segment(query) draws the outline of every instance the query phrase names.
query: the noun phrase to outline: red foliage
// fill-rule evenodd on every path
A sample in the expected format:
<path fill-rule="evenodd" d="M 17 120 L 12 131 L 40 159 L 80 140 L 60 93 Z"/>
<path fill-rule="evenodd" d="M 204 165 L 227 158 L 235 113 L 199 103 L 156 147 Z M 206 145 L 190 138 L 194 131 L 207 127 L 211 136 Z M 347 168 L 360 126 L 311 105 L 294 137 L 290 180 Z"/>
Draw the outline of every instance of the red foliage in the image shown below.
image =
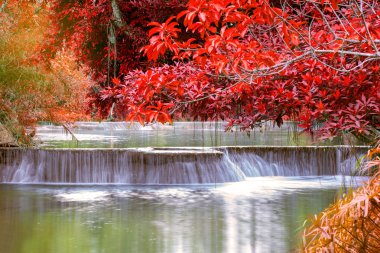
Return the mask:
<path fill-rule="evenodd" d="M 230 125 L 240 125 L 244 130 L 260 124 L 264 121 L 273 120 L 280 126 L 285 118 L 292 118 L 300 121 L 300 126 L 310 131 L 318 124 L 322 133 L 326 136 L 333 136 L 343 131 L 362 136 L 375 135 L 380 127 L 380 79 L 379 74 L 380 52 L 380 5 L 375 1 L 364 0 L 362 5 L 347 0 L 298 1 L 282 1 L 282 6 L 275 1 L 270 3 L 264 0 L 247 1 L 205 0 L 190 0 L 186 9 L 162 24 L 157 22 L 150 23 L 150 44 L 142 49 L 149 59 L 156 61 L 169 52 L 173 55 L 173 59 L 184 63 L 153 68 L 146 72 L 132 72 L 118 85 L 105 91 L 103 98 L 113 99 L 131 119 L 147 122 L 169 120 L 167 115 L 198 118 L 203 120 L 214 119 L 230 120 Z M 161 118 L 156 117 L 156 112 L 163 113 Z"/>
<path fill-rule="evenodd" d="M 82 1 L 70 0 L 55 0 L 50 2 L 51 22 L 51 28 L 47 33 L 47 40 L 45 45 L 41 48 L 45 56 L 50 56 L 59 51 L 63 44 L 74 51 L 81 61 L 93 69 L 93 78 L 100 82 L 105 82 L 107 78 L 107 71 L 112 76 L 118 76 L 135 68 L 139 68 L 146 63 L 146 58 L 142 57 L 139 51 L 148 41 L 148 29 L 147 24 L 152 21 L 157 21 L 162 22 L 172 15 L 184 9 L 185 5 L 180 0 L 141 0 L 137 1 L 133 0 L 126 1 L 106 0 L 86 0 Z M 120 13 L 121 17 L 117 17 L 118 10 Z"/>
<path fill-rule="evenodd" d="M 46 33 L 46 43 L 40 47 L 44 58 L 52 58 L 63 46 L 74 52 L 79 60 L 91 69 L 90 76 L 97 84 L 88 95 L 91 99 L 90 105 L 101 117 L 106 117 L 112 105 L 112 99 L 102 101 L 100 92 L 105 87 L 113 85 L 111 79 L 122 75 L 134 69 L 145 69 L 152 64 L 148 62 L 146 57 L 141 56 L 140 48 L 149 42 L 148 29 L 148 24 L 153 21 L 163 22 L 172 15 L 181 11 L 185 8 L 185 2 L 178 0 L 129 0 L 125 1 L 115 0 L 86 0 L 82 1 L 70 0 L 55 0 L 49 2 L 51 17 L 51 27 Z"/>

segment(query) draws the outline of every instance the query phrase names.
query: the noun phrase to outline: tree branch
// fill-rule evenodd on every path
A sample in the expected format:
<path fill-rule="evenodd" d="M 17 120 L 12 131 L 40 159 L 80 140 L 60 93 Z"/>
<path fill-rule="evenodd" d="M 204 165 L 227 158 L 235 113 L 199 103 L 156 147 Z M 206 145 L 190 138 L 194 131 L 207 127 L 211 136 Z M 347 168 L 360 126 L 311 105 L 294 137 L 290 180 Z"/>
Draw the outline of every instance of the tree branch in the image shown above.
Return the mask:
<path fill-rule="evenodd" d="M 319 53 L 336 53 L 348 55 L 360 56 L 367 57 L 379 58 L 380 60 L 380 54 L 378 53 L 367 53 L 351 51 L 339 50 L 338 51 L 332 50 L 314 50 L 314 52 Z"/>
<path fill-rule="evenodd" d="M 359 10 L 360 15 L 364 26 L 367 34 L 371 42 L 372 46 L 378 55 L 379 53 L 379 52 L 375 42 L 374 41 L 367 25 L 367 23 L 363 13 L 363 3 L 364 2 L 360 1 L 360 8 L 358 5 L 356 1 L 354 1 L 354 2 Z"/>

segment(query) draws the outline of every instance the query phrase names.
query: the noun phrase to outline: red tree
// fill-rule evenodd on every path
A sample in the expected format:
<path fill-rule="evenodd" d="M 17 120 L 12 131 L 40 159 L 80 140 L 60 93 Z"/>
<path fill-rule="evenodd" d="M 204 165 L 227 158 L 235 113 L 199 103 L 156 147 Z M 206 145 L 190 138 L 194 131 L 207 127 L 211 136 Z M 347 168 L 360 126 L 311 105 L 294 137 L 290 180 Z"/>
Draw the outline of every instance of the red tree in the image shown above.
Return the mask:
<path fill-rule="evenodd" d="M 101 100 L 98 92 L 107 86 L 113 86 L 111 79 L 126 73 L 134 69 L 145 69 L 151 65 L 140 53 L 140 49 L 149 42 L 148 29 L 147 24 L 152 21 L 164 22 L 169 17 L 185 9 L 185 3 L 179 0 L 130 0 L 126 1 L 114 0 L 85 0 L 81 1 L 71 0 L 55 0 L 53 1 L 46 1 L 51 15 L 50 17 L 51 23 L 50 28 L 46 33 L 46 41 L 41 47 L 42 56 L 48 59 L 53 58 L 58 51 L 64 46 L 75 53 L 79 61 L 91 69 L 90 76 L 97 84 L 90 92 L 92 107 L 98 108 L 101 115 L 107 116 L 113 103 L 113 99 Z"/>
<path fill-rule="evenodd" d="M 109 76 L 117 76 L 121 73 L 125 73 L 146 63 L 146 58 L 142 57 L 139 52 L 140 48 L 148 43 L 148 31 L 147 24 L 154 20 L 162 22 L 172 15 L 184 9 L 185 5 L 178 0 L 170 0 L 172 1 L 160 0 L 121 1 L 113 0 L 86 0 L 82 1 L 66 0 L 54 0 L 49 3 L 52 23 L 51 28 L 46 34 L 49 39 L 42 49 L 47 56 L 53 55 L 60 50 L 63 44 L 74 51 L 78 56 L 82 62 L 91 67 L 95 76 L 98 81 L 104 81 L 107 77 L 106 73 L 109 72 Z"/>
<path fill-rule="evenodd" d="M 112 99 L 125 109 L 127 120 L 137 120 L 142 122 L 167 121 L 176 116 L 199 118 L 203 120 L 216 119 L 230 120 L 229 126 L 239 125 L 245 130 L 269 120 L 274 120 L 279 125 L 286 119 L 290 118 L 298 120 L 303 128 L 310 131 L 318 124 L 321 133 L 327 136 L 335 135 L 343 131 L 352 133 L 358 136 L 370 136 L 378 133 L 380 126 L 380 79 L 379 75 L 380 52 L 380 7 L 378 1 L 334 0 L 278 1 L 256 0 L 191 0 L 187 5 L 187 9 L 163 23 L 155 22 L 150 23 L 150 43 L 142 49 L 149 59 L 157 62 L 169 52 L 178 63 L 153 68 L 145 72 L 133 71 L 122 80 L 115 79 L 115 86 L 103 92 L 103 99 Z"/>

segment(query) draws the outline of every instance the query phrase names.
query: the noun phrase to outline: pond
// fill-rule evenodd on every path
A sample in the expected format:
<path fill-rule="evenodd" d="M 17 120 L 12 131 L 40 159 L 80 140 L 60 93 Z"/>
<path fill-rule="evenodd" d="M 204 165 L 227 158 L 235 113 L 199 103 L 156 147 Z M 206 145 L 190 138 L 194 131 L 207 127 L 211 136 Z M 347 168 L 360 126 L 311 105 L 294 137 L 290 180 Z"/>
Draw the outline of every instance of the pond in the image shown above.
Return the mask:
<path fill-rule="evenodd" d="M 205 252 L 209 253 L 292 252 L 299 244 L 304 220 L 325 208 L 337 197 L 343 183 L 357 185 L 363 178 L 340 177 L 325 177 L 263 177 L 249 178 L 243 182 L 212 185 L 182 186 L 68 185 L 0 185 L 0 244 L 1 252 L 14 253 L 81 253 L 85 252 L 172 253 L 194 253 Z"/>

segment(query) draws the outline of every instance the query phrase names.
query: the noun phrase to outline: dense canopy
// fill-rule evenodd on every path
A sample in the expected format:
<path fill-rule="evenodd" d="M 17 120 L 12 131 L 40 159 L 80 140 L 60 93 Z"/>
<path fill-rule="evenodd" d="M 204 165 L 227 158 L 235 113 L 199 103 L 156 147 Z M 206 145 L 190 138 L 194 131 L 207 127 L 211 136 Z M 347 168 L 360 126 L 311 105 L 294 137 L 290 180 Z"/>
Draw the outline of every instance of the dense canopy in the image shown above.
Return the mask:
<path fill-rule="evenodd" d="M 303 1 L 285 0 L 196 0 L 184 1 L 176 0 L 110 1 L 102 0 L 92 1 L 55 0 L 51 1 L 5 1 L 2 5 L 3 21 L 12 22 L 4 17 L 23 6 L 35 9 L 35 13 L 28 12 L 24 17 L 42 17 L 44 21 L 36 27 L 45 30 L 44 39 L 33 42 L 51 69 L 51 59 L 59 58 L 63 47 L 71 62 L 77 60 L 81 69 L 94 84 L 81 86 L 88 95 L 87 103 L 88 111 L 93 116 L 143 122 L 170 122 L 174 119 L 229 120 L 228 128 L 237 125 L 246 130 L 272 120 L 280 126 L 284 120 L 294 119 L 307 131 L 315 130 L 325 138 L 345 132 L 367 138 L 378 135 L 380 107 L 379 49 L 380 43 L 380 9 L 378 1 L 364 0 L 307 0 Z M 72 74 L 61 72 L 60 81 Z M 20 24 L 32 19 L 25 18 Z"/>
<path fill-rule="evenodd" d="M 271 1 L 260 0 L 252 1 L 194 0 L 188 2 L 186 9 L 162 23 L 151 21 L 150 42 L 143 49 L 144 54 L 158 65 L 145 72 L 133 71 L 114 80 L 114 84 L 103 92 L 103 99 L 110 101 L 108 108 L 116 101 L 119 111 L 130 120 L 137 120 L 141 122 L 168 121 L 172 118 L 190 118 L 206 120 L 229 120 L 230 126 L 240 125 L 244 130 L 273 119 L 279 125 L 286 119 L 296 119 L 304 129 L 311 130 L 317 126 L 325 136 L 335 135 L 342 131 L 353 133 L 358 136 L 376 135 L 379 128 L 380 98 L 379 58 L 380 34 L 379 3 L 375 1 Z M 169 55 L 175 63 L 160 64 L 160 59 L 166 59 Z"/>

